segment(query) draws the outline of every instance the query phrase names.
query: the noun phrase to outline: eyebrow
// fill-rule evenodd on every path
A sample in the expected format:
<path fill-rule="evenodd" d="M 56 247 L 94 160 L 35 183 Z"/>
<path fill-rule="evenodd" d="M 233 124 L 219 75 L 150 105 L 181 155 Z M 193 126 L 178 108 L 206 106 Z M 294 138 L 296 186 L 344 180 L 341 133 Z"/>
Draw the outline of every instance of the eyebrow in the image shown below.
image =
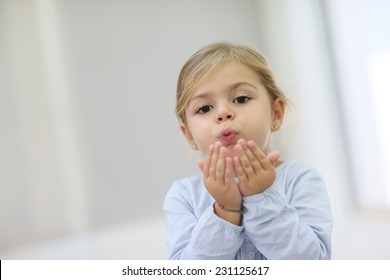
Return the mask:
<path fill-rule="evenodd" d="M 238 82 L 229 86 L 229 90 L 234 90 L 240 87 L 241 86 L 248 86 L 256 90 L 258 90 L 258 88 L 252 84 L 247 82 Z M 190 103 L 191 102 L 196 99 L 205 98 L 209 97 L 212 93 L 213 92 L 205 92 L 203 93 L 197 94 L 197 95 L 190 99 Z"/>
<path fill-rule="evenodd" d="M 231 87 L 231 89 L 235 89 L 243 85 L 246 85 L 251 87 L 256 90 L 257 90 L 257 87 L 254 85 L 248 82 L 240 82 L 233 84 Z"/>

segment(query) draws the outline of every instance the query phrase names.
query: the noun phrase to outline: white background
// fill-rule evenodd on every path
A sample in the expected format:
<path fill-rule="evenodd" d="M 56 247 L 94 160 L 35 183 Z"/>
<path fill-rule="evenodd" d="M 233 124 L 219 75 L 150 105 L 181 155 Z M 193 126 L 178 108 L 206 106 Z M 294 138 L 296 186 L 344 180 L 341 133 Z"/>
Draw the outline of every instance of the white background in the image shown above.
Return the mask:
<path fill-rule="evenodd" d="M 174 112 L 175 90 L 178 73 L 188 57 L 199 48 L 214 41 L 228 41 L 252 45 L 262 50 L 268 58 L 282 87 L 294 102 L 299 118 L 297 126 L 293 122 L 275 141 L 275 148 L 282 150 L 283 157 L 305 161 L 322 173 L 328 186 L 334 214 L 333 259 L 390 259 L 390 223 L 388 212 L 361 211 L 356 199 L 358 192 L 353 183 L 356 178 L 351 163 L 351 146 L 346 133 L 343 108 L 340 103 L 342 91 L 335 71 L 336 63 L 326 21 L 324 1 L 301 0 L 295 1 L 273 0 L 153 1 L 21 0 L 0 0 L 0 259 L 167 259 L 165 243 L 165 224 L 162 208 L 163 199 L 173 180 L 200 173 L 195 165 L 199 155 L 191 151 L 180 134 Z"/>

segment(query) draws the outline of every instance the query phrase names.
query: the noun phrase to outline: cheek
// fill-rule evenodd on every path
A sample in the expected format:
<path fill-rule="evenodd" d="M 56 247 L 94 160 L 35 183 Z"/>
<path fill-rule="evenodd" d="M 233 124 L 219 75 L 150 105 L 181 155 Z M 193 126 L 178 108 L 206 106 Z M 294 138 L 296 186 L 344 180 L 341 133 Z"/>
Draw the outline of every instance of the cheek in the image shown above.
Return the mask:
<path fill-rule="evenodd" d="M 269 149 L 268 148 L 270 140 L 271 132 L 269 131 L 264 131 L 261 135 L 259 140 L 260 140 L 258 144 L 261 149 L 265 152 Z"/>
<path fill-rule="evenodd" d="M 248 138 L 250 138 L 255 141 L 260 148 L 265 152 L 268 150 L 270 136 L 271 134 L 271 122 L 267 120 L 268 121 L 258 121 L 253 123 L 253 127 L 257 127 L 259 129 L 252 129 Z"/>
<path fill-rule="evenodd" d="M 212 141 L 209 139 L 211 138 L 210 133 L 211 129 L 201 122 L 191 121 L 193 122 L 189 122 L 189 127 L 192 136 L 199 149 L 204 153 L 205 151 L 207 154 L 208 147 L 212 144 L 208 142 Z"/>
<path fill-rule="evenodd" d="M 200 129 L 195 135 L 193 135 L 195 141 L 198 147 L 203 154 L 206 154 L 210 145 L 212 144 L 212 137 L 209 136 L 207 132 L 207 130 L 203 130 L 203 133 Z"/>

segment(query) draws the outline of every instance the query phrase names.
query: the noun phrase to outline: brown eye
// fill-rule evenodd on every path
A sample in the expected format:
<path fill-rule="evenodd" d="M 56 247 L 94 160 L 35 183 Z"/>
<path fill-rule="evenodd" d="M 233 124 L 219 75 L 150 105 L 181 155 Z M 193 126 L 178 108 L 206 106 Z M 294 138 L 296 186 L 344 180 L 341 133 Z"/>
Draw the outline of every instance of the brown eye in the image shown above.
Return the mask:
<path fill-rule="evenodd" d="M 207 113 L 207 112 L 211 111 L 212 107 L 211 105 L 205 105 L 196 110 L 196 113 L 203 114 Z"/>
<path fill-rule="evenodd" d="M 243 104 L 248 102 L 250 99 L 249 97 L 245 96 L 239 96 L 233 100 L 233 103 L 239 104 Z"/>

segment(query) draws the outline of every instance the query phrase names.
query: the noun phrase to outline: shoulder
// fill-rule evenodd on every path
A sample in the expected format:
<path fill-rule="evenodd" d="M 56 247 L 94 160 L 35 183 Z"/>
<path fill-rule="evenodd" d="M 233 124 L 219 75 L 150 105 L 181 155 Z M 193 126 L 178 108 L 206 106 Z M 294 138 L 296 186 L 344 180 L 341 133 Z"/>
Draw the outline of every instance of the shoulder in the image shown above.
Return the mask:
<path fill-rule="evenodd" d="M 202 175 L 198 175 L 196 176 L 188 177 L 179 179 L 174 181 L 171 187 L 170 191 L 174 191 L 184 193 L 192 192 L 197 191 L 203 186 L 203 177 Z"/>
<path fill-rule="evenodd" d="M 184 178 L 174 181 L 166 196 L 164 204 L 164 208 L 167 209 L 181 205 L 188 209 L 196 214 L 198 214 L 208 207 L 212 203 L 213 199 L 207 191 L 204 185 L 202 175 Z"/>
<path fill-rule="evenodd" d="M 205 187 L 204 188 L 203 177 L 202 175 L 198 175 L 196 176 L 188 177 L 184 178 L 174 181 L 172 185 L 167 194 L 168 198 L 170 196 L 180 197 L 190 199 L 194 199 L 198 198 L 203 197 L 207 194 L 208 194 Z"/>
<path fill-rule="evenodd" d="M 321 177 L 320 173 L 314 168 L 307 164 L 306 163 L 295 160 L 288 160 L 280 164 L 276 169 L 276 173 L 280 176 L 284 176 L 292 178 L 294 177 L 307 176 L 307 175 L 312 176 L 317 176 Z"/>
<path fill-rule="evenodd" d="M 324 188 L 325 184 L 321 174 L 317 170 L 311 166 L 305 163 L 299 161 L 293 160 L 289 160 L 284 162 L 276 168 L 277 177 L 276 181 L 278 185 L 285 187 L 285 191 L 286 193 L 302 185 L 309 186 L 311 187 L 308 189 L 319 188 Z"/>

